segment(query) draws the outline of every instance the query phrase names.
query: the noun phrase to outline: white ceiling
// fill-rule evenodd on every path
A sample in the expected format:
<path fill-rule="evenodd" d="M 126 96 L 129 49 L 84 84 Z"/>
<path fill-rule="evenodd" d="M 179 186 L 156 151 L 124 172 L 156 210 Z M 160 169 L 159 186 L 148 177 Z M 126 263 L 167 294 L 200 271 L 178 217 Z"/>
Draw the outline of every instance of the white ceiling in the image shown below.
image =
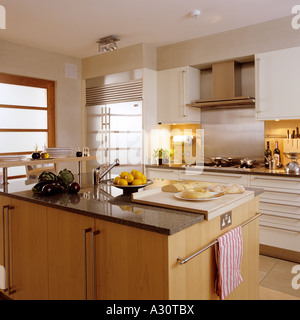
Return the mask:
<path fill-rule="evenodd" d="M 114 34 L 122 39 L 118 43 L 119 48 L 141 43 L 146 43 L 156 47 L 217 33 L 284 17 L 289 16 L 294 5 L 300 4 L 300 0 L 0 0 L 0 4 L 6 8 L 6 30 L 0 30 L 0 39 L 6 40 L 39 48 L 75 57 L 81 58 L 98 54 L 97 39 Z M 200 9 L 202 13 L 199 19 L 192 18 L 189 13 L 196 9 Z"/>

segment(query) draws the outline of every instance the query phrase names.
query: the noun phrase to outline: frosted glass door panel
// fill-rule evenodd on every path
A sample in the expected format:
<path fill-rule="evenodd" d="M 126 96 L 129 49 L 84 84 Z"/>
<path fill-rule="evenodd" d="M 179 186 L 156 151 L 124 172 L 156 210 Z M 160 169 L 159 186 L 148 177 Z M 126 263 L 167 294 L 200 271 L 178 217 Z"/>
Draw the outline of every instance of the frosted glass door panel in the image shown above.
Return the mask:
<path fill-rule="evenodd" d="M 47 108 L 47 89 L 16 85 L 6 84 L 4 83 L 0 83 L 0 104 L 7 105 L 27 106 L 36 107 L 42 107 Z"/>
<path fill-rule="evenodd" d="M 21 134 L 17 132 L 0 132 L 0 150 L 5 150 L 5 153 L 16 152 L 22 152 L 34 150 L 34 146 L 37 144 L 40 150 L 41 150 L 44 144 L 47 144 L 47 132 L 22 132 Z"/>
<path fill-rule="evenodd" d="M 0 108 L 0 127 L 3 129 L 47 129 L 47 111 L 39 110 L 16 109 L 4 108 Z"/>

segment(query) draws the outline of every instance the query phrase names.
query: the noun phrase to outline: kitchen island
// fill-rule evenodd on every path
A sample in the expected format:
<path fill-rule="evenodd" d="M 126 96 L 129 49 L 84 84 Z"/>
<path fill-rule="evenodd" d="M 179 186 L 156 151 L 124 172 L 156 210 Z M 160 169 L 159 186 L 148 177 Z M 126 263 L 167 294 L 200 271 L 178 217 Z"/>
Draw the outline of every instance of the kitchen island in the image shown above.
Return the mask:
<path fill-rule="evenodd" d="M 32 194 L 31 187 L 21 182 L 10 182 L 6 191 L 0 190 L 0 203 L 3 215 L 0 238 L 4 245 L 0 245 L 0 265 L 5 267 L 6 284 L 1 293 L 13 299 L 67 299 L 132 300 L 136 299 L 169 300 L 219 299 L 214 290 L 216 269 L 214 245 L 210 246 L 219 236 L 242 224 L 243 244 L 242 276 L 244 281 L 229 295 L 227 299 L 258 299 L 258 261 L 259 257 L 258 214 L 260 189 L 247 189 L 253 191 L 253 197 L 244 203 L 238 203 L 230 212 L 230 223 L 224 229 L 221 225 L 221 217 L 224 212 L 210 221 L 206 220 L 203 214 L 133 203 L 130 196 L 123 195 L 122 191 L 105 183 L 95 186 L 91 182 L 92 175 L 81 175 L 81 191 L 77 194 L 64 194 L 48 197 Z M 157 180 L 150 188 L 160 187 L 169 181 Z M 206 247 L 205 251 L 194 255 Z"/>
<path fill-rule="evenodd" d="M 260 253 L 268 256 L 300 263 L 300 175 L 292 172 L 287 173 L 283 168 L 272 170 L 266 169 L 264 166 L 256 165 L 252 168 L 240 168 L 237 166 L 222 167 L 206 166 L 202 167 L 196 166 L 186 166 L 170 164 L 171 165 L 146 165 L 146 172 L 148 177 L 152 179 L 159 178 L 178 180 L 185 180 L 189 179 L 230 184 L 230 183 L 243 185 L 245 187 L 263 188 L 264 192 L 260 198 L 260 210 L 263 214 L 260 220 Z"/>

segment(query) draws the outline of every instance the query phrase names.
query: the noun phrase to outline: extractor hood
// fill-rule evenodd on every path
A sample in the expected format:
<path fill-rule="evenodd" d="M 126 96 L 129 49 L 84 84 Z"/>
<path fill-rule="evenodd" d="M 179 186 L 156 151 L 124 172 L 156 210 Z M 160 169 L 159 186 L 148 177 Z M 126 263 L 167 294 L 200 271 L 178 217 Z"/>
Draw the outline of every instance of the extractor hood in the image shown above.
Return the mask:
<path fill-rule="evenodd" d="M 255 105 L 255 98 L 241 95 L 241 65 L 239 62 L 232 60 L 228 61 L 215 63 L 212 66 L 212 99 L 198 100 L 193 103 L 187 105 L 187 106 L 203 108 L 218 107 L 250 106 Z"/>

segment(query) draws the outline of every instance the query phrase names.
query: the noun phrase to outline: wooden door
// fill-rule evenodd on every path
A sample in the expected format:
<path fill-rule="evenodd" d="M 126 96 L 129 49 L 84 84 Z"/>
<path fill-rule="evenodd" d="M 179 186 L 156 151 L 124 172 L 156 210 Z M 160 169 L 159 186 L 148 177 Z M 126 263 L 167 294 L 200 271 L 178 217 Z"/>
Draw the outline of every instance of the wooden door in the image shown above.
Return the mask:
<path fill-rule="evenodd" d="M 95 230 L 101 232 L 94 237 L 95 247 L 95 271 L 96 295 L 98 300 L 140 300 L 159 299 L 163 300 L 168 298 L 168 257 L 167 253 L 168 249 L 168 237 L 161 234 L 105 221 L 101 220 L 95 220 Z"/>
<path fill-rule="evenodd" d="M 48 208 L 48 237 L 49 287 L 49 300 L 83 300 L 92 298 L 91 257 L 91 235 L 94 225 L 94 219 L 88 217 L 51 208 Z"/>
<path fill-rule="evenodd" d="M 13 209 L 9 211 L 10 247 L 11 284 L 11 290 L 14 291 L 13 295 L 13 299 L 18 300 L 43 300 L 48 299 L 48 283 L 47 250 L 47 230 L 46 207 L 34 204 L 29 202 L 12 199 L 12 203 Z"/>

